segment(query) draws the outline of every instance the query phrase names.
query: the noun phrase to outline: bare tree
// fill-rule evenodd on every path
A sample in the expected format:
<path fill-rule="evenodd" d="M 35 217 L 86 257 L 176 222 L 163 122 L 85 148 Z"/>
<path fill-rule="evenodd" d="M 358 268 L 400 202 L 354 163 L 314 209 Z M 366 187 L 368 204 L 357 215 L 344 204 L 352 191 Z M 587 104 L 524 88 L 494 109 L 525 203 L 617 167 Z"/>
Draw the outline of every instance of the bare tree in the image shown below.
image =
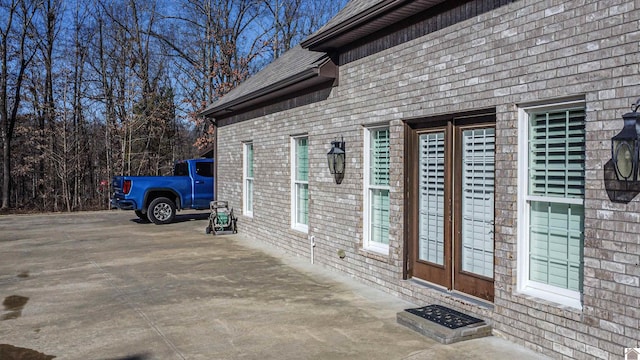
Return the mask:
<path fill-rule="evenodd" d="M 0 32 L 0 138 L 3 147 L 2 164 L 3 175 L 2 182 L 2 209 L 9 208 L 11 176 L 11 145 L 18 116 L 23 89 L 24 75 L 36 53 L 36 49 L 30 38 L 33 33 L 33 21 L 38 5 L 30 1 L 13 0 L 8 3 L 0 3 L 1 9 L 6 15 L 2 20 Z"/>
<path fill-rule="evenodd" d="M 159 121 L 158 116 L 165 117 L 171 115 L 173 105 L 159 100 L 165 77 L 165 59 L 160 53 L 155 33 L 157 9 L 155 3 L 136 0 L 129 0 L 125 2 L 98 2 L 100 13 L 105 16 L 98 19 L 98 39 L 96 47 L 99 61 L 94 67 L 100 75 L 100 81 L 106 105 L 108 139 L 111 153 L 120 153 L 119 165 L 110 157 L 110 167 L 128 174 L 138 174 L 148 172 L 160 166 L 151 164 L 155 161 L 167 162 L 165 157 L 158 159 L 158 152 L 150 147 L 157 142 L 156 136 L 163 137 L 169 133 L 154 129 L 159 123 L 172 122 L 174 118 L 163 118 Z M 116 142 L 120 145 L 118 151 L 114 146 Z M 166 106 L 164 110 L 159 106 Z"/>
<path fill-rule="evenodd" d="M 294 41 L 305 35 L 301 34 L 299 29 L 304 20 L 302 12 L 303 0 L 278 0 L 274 1 L 266 0 L 264 2 L 268 17 L 272 22 L 270 34 L 272 34 L 270 40 L 273 56 L 273 58 L 277 58 L 289 49 L 294 45 Z"/>
<path fill-rule="evenodd" d="M 116 174 L 166 174 L 175 159 L 196 155 L 197 147 L 207 147 L 212 141 L 212 130 L 207 122 L 197 116 L 207 105 L 227 93 L 264 65 L 300 41 L 334 13 L 337 6 L 347 0 L 330 0 L 319 2 L 308 0 L 90 0 L 73 2 L 61 0 L 0 0 L 0 126 L 2 209 L 17 206 L 33 209 L 74 211 L 108 204 L 110 177 Z"/>
<path fill-rule="evenodd" d="M 79 4 L 77 4 L 74 12 L 73 41 L 73 77 L 72 81 L 73 89 L 72 107 L 73 127 L 73 156 L 74 160 L 73 169 L 73 190 L 72 209 L 81 209 L 83 205 L 83 194 L 88 191 L 87 187 L 92 188 L 96 184 L 91 177 L 92 172 L 88 174 L 86 170 L 91 169 L 92 162 L 90 157 L 85 156 L 89 150 L 87 143 L 87 134 L 84 108 L 83 104 L 85 76 L 85 64 L 88 52 L 87 45 L 88 36 L 85 31 L 84 21 L 86 21 L 86 10 L 80 8 Z"/>
<path fill-rule="evenodd" d="M 207 122 L 197 116 L 206 106 L 231 90 L 253 73 L 304 39 L 332 16 L 345 4 L 347 0 L 329 0 L 320 2 L 308 0 L 186 0 L 181 12 L 187 16 L 164 18 L 178 21 L 180 30 L 156 35 L 162 40 L 183 60 L 175 63 L 181 68 L 187 86 L 184 90 L 187 101 L 191 106 L 190 119 L 199 131 L 196 146 L 203 149 L 211 144 L 213 138 L 212 129 Z"/>
<path fill-rule="evenodd" d="M 228 92 L 249 76 L 253 62 L 263 53 L 267 45 L 264 39 L 265 32 L 256 26 L 258 18 L 261 14 L 260 3 L 255 0 L 185 0 L 180 11 L 184 16 L 165 16 L 164 19 L 176 25 L 171 29 L 177 30 L 156 35 L 170 49 L 175 53 L 180 60 L 174 63 L 180 70 L 180 75 L 185 81 L 179 82 L 185 85 L 180 90 L 184 95 L 186 103 L 190 105 L 189 118 L 197 129 L 199 136 L 196 146 L 201 149 L 211 144 L 212 132 L 207 123 L 197 115 L 208 104 Z"/>
<path fill-rule="evenodd" d="M 265 59 L 268 61 L 278 58 L 281 54 L 287 51 L 310 35 L 326 22 L 346 4 L 346 0 L 332 0 L 320 1 L 298 0 L 262 0 L 265 15 L 261 19 L 261 25 L 265 30 L 271 50 L 271 57 Z"/>

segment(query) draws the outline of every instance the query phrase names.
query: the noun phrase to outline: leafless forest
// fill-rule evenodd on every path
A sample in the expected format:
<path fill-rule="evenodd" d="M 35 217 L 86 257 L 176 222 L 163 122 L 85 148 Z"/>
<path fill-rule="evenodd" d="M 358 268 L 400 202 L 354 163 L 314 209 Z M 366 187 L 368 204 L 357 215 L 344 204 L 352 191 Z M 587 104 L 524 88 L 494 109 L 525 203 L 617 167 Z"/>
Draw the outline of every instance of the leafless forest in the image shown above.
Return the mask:
<path fill-rule="evenodd" d="M 321 26 L 345 4 L 345 0 L 0 0 L 0 144 L 2 148 L 0 178 L 2 201 L 0 211 L 73 211 L 108 208 L 109 180 L 115 174 L 144 175 L 168 175 L 175 160 L 196 156 L 211 144 L 212 132 L 207 123 L 197 115 L 207 104 L 219 97 Z"/>

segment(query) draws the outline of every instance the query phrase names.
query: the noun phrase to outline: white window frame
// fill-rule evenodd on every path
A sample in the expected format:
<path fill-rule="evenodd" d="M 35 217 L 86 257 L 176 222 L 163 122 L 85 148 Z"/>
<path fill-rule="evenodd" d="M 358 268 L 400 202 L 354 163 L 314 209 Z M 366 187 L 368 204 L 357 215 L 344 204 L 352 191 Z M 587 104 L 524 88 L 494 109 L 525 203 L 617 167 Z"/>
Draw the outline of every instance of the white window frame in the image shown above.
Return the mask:
<path fill-rule="evenodd" d="M 368 127 L 364 127 L 364 146 L 363 191 L 364 189 L 363 196 L 364 201 L 363 212 L 363 248 L 368 251 L 379 253 L 388 256 L 389 252 L 389 244 L 377 242 L 371 240 L 371 208 L 372 204 L 371 199 L 371 190 L 386 190 L 390 192 L 390 185 L 371 185 L 371 158 L 370 154 L 371 148 L 371 133 L 374 131 L 386 129 L 390 132 L 390 128 L 388 124 L 376 126 Z"/>
<path fill-rule="evenodd" d="M 529 119 L 531 113 L 547 112 L 557 110 L 562 110 L 579 107 L 586 108 L 584 100 L 578 100 L 544 105 L 518 107 L 518 242 L 517 249 L 518 253 L 517 260 L 517 291 L 520 293 L 577 309 L 582 309 L 582 295 L 581 291 L 575 291 L 533 281 L 529 279 L 530 260 L 528 255 L 530 243 L 529 233 L 531 201 L 584 205 L 584 199 L 540 196 L 533 196 L 528 194 L 529 149 L 528 145 L 529 137 Z"/>
<path fill-rule="evenodd" d="M 298 218 L 297 217 L 299 205 L 297 199 L 297 190 L 300 185 L 307 185 L 307 191 L 309 191 L 309 186 L 308 181 L 301 181 L 296 178 L 297 158 L 298 140 L 305 138 L 307 139 L 307 152 L 309 147 L 309 139 L 307 134 L 292 136 L 290 150 L 291 148 L 290 158 L 291 168 L 290 172 L 291 178 L 290 182 L 291 186 L 291 228 L 308 234 L 308 224 L 298 223 Z M 309 208 L 307 203 L 307 219 L 308 221 Z M 309 167 L 306 171 L 310 171 Z"/>
<path fill-rule="evenodd" d="M 255 182 L 254 181 L 254 176 L 249 176 L 248 172 L 249 158 L 249 148 L 250 146 L 253 154 L 251 161 L 252 170 L 255 172 L 255 151 L 253 147 L 253 142 L 244 142 L 243 145 L 243 216 L 253 217 L 254 193 Z"/>

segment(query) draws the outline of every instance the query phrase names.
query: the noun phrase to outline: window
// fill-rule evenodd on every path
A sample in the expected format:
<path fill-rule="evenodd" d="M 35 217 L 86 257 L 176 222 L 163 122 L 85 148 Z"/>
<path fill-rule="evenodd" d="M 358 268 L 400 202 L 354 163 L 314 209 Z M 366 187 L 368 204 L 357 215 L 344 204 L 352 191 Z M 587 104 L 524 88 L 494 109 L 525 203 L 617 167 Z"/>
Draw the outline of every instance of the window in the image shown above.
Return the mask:
<path fill-rule="evenodd" d="M 186 162 L 176 162 L 174 166 L 174 176 L 189 176 L 188 165 Z"/>
<path fill-rule="evenodd" d="M 213 163 L 207 162 L 196 162 L 196 172 L 199 176 L 208 177 L 213 177 Z"/>
<path fill-rule="evenodd" d="M 365 129 L 365 159 L 364 196 L 365 201 L 364 224 L 364 248 L 366 249 L 388 254 L 389 244 L 389 195 L 390 173 L 390 130 L 385 126 L 384 128 L 371 128 Z"/>
<path fill-rule="evenodd" d="M 243 180 L 243 214 L 247 216 L 253 216 L 253 199 L 254 177 L 254 160 L 253 143 L 249 142 L 244 144 L 244 149 L 243 153 L 244 157 Z"/>
<path fill-rule="evenodd" d="M 292 138 L 291 153 L 291 172 L 292 176 L 291 183 L 291 196 L 292 200 L 291 217 L 292 228 L 306 232 L 308 231 L 309 190 L 308 187 L 309 164 L 308 153 L 308 138 L 305 136 Z"/>
<path fill-rule="evenodd" d="M 518 272 L 518 288 L 521 292 L 572 307 L 581 308 L 584 225 L 585 161 L 585 111 L 583 102 L 569 102 L 550 107 L 532 107 L 519 109 L 519 185 Z"/>

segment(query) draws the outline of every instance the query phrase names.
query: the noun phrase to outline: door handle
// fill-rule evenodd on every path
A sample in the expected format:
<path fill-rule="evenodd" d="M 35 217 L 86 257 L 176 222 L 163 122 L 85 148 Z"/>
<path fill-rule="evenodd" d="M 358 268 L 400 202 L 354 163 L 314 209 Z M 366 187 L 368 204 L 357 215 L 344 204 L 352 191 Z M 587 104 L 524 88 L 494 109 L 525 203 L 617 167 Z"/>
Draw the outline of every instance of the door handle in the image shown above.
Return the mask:
<path fill-rule="evenodd" d="M 203 181 L 197 180 L 196 179 L 195 184 L 202 184 L 205 182 Z"/>

